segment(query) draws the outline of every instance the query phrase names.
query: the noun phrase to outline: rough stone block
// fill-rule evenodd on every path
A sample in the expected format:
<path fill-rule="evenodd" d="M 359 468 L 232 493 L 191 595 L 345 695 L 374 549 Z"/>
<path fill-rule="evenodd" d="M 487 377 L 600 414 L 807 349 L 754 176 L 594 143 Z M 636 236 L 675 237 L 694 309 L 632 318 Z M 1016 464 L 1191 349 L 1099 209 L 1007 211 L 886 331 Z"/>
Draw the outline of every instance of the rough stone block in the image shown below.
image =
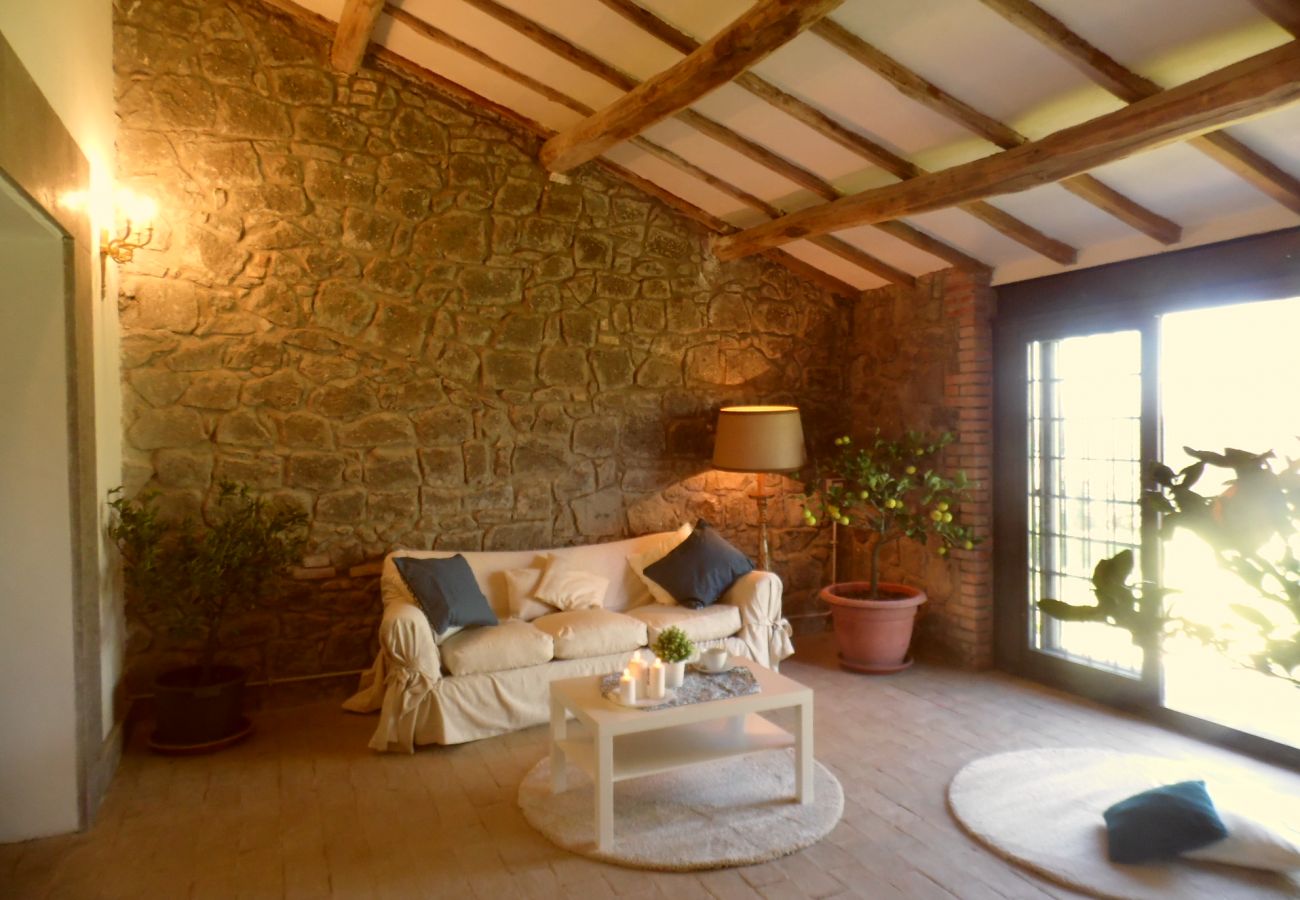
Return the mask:
<path fill-rule="evenodd" d="M 347 460 L 343 455 L 317 452 L 301 452 L 288 455 L 286 482 L 291 487 L 321 491 L 341 487 Z"/>
<path fill-rule="evenodd" d="M 191 410 L 173 408 L 141 410 L 127 431 L 127 440 L 133 447 L 143 450 L 186 447 L 207 441 L 207 430 L 198 414 Z"/>
<path fill-rule="evenodd" d="M 341 445 L 347 447 L 360 447 L 364 448 L 409 445 L 413 443 L 414 433 L 410 420 L 404 416 L 392 413 L 376 413 L 353 423 L 338 427 L 338 438 Z"/>

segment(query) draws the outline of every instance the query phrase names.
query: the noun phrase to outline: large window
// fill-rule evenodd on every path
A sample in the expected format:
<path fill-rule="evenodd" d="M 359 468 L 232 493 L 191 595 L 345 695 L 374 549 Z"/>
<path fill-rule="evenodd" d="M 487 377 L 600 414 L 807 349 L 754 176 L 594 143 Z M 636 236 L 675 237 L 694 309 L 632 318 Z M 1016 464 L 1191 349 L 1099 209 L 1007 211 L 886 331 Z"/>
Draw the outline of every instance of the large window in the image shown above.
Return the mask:
<path fill-rule="evenodd" d="M 1250 669 L 1251 654 L 1260 648 L 1258 615 L 1288 618 L 1285 608 L 1256 599 L 1239 578 L 1223 569 L 1200 537 L 1186 532 L 1162 541 L 1156 513 L 1141 500 L 1156 460 L 1178 469 L 1194 461 L 1182 449 L 1274 451 L 1284 459 L 1300 457 L 1300 363 L 1292 347 L 1300 326 L 1300 231 L 1012 286 L 1001 291 L 998 323 L 997 618 L 999 660 L 1010 669 L 1109 700 L 1169 711 L 1175 720 L 1213 722 L 1219 733 L 1258 736 L 1258 746 L 1300 748 L 1300 688 Z M 1046 598 L 1091 605 L 1093 567 L 1122 550 L 1131 550 L 1136 562 L 1132 580 L 1149 580 L 1170 591 L 1163 611 L 1209 629 L 1220 641 L 1216 649 L 1185 633 L 1171 633 L 1146 657 L 1126 630 L 1105 624 L 1064 622 L 1043 615 L 1036 604 Z M 1199 486 L 1213 494 L 1227 484 L 1213 485 L 1208 479 Z"/>

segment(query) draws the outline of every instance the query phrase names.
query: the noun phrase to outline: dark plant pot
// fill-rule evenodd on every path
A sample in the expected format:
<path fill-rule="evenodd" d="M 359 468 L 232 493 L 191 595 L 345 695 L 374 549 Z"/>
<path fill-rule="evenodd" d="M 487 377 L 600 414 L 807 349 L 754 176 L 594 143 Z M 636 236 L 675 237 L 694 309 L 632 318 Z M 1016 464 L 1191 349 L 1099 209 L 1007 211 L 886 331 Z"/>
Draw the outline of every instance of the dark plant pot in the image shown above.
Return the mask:
<path fill-rule="evenodd" d="M 163 672 L 154 681 L 156 724 L 150 743 L 155 749 L 178 752 L 218 749 L 246 735 L 250 729 L 249 721 L 243 715 L 243 693 L 248 674 L 244 669 L 232 666 L 213 666 L 209 680 L 205 684 L 201 680 L 202 669 L 198 665 Z"/>
<path fill-rule="evenodd" d="M 904 585 L 881 582 L 878 589 L 883 599 L 866 599 L 870 592 L 870 582 L 845 582 L 824 587 L 819 595 L 830 607 L 841 666 L 849 670 L 872 674 L 888 674 L 907 668 L 913 662 L 908 655 L 917 610 L 927 599 L 925 592 Z"/>

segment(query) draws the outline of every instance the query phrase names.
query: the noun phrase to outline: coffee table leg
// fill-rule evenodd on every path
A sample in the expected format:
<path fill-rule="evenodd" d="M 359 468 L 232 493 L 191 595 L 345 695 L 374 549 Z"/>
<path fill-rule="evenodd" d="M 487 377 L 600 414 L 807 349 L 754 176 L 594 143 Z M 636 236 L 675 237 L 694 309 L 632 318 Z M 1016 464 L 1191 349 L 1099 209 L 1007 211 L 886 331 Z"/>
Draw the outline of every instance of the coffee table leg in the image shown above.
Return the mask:
<path fill-rule="evenodd" d="M 605 850 L 613 843 L 613 740 L 611 735 L 598 733 L 596 738 L 597 746 L 596 764 L 595 817 L 598 849 Z"/>
<path fill-rule="evenodd" d="M 558 699 L 552 696 L 550 700 L 550 748 L 551 752 L 550 759 L 552 790 L 555 795 L 566 790 L 567 786 L 566 769 L 567 765 L 564 751 L 560 742 L 567 737 L 566 709 Z"/>
<path fill-rule="evenodd" d="M 813 707 L 811 702 L 806 702 L 799 705 L 799 724 L 796 737 L 796 757 L 795 764 L 796 792 L 798 801 L 802 804 L 812 803 L 814 799 L 813 738 Z"/>

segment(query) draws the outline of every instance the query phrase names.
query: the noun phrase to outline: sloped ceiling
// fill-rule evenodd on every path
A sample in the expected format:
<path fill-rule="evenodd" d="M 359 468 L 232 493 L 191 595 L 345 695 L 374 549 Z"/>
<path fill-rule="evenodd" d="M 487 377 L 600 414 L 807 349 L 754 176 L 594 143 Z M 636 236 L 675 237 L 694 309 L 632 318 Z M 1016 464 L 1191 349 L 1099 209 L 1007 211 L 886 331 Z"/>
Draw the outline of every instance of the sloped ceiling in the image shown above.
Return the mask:
<path fill-rule="evenodd" d="M 962 208 L 911 215 L 904 224 L 993 268 L 997 284 L 1294 226 L 1300 216 L 1194 146 L 1179 142 L 1102 166 L 1088 173 L 1168 225 L 1182 228 L 1176 240 L 1163 243 L 1055 183 L 989 200 L 1054 246 L 1077 249 L 1077 262 L 1065 264 L 991 226 Z M 381 14 L 372 41 L 555 132 L 585 118 L 574 106 L 601 109 L 626 93 L 624 88 L 555 52 L 509 23 L 511 10 L 637 82 L 679 63 L 684 54 L 619 13 L 611 0 L 396 0 Z M 1126 106 L 1071 60 L 1009 19 L 992 0 L 847 0 L 829 15 L 831 23 L 969 107 L 1032 140 Z M 603 156 L 726 222 L 743 228 L 767 221 L 773 211 L 790 212 L 896 181 L 897 176 L 733 82 L 696 100 L 691 109 L 810 175 L 807 179 L 752 158 L 679 117 L 662 120 L 640 136 L 670 154 L 652 153 L 636 142 L 619 143 Z M 1281 0 L 1038 0 L 1038 7 L 1118 63 L 1163 88 L 1173 87 L 1295 39 L 1262 9 L 1286 7 Z M 907 163 L 932 172 L 996 153 L 1000 148 L 958 121 L 914 100 L 815 29 L 803 33 L 751 68 L 753 74 Z M 1291 177 L 1300 177 L 1300 105 L 1292 105 L 1229 128 L 1227 132 Z M 750 8 L 748 0 L 635 0 L 635 4 L 696 42 L 706 41 Z M 833 236 L 912 276 L 951 264 L 894 232 L 860 225 Z M 878 287 L 888 279 L 822 246 L 801 239 L 782 249 L 859 290 Z M 337 22 L 344 0 L 301 0 L 302 7 Z M 452 39 L 434 40 L 415 18 Z"/>

